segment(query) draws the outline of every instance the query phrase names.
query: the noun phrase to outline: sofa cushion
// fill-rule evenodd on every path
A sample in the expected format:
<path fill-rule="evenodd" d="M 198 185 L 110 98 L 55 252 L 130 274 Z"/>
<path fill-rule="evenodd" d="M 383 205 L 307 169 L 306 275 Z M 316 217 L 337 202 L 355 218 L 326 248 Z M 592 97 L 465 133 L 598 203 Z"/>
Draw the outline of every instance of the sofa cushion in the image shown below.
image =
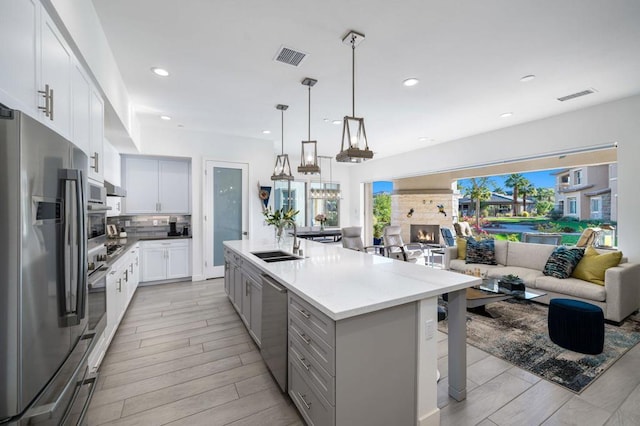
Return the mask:
<path fill-rule="evenodd" d="M 537 290 L 544 290 L 564 294 L 575 297 L 602 302 L 606 301 L 606 292 L 604 287 L 599 285 L 575 278 L 560 279 L 548 276 L 541 276 L 536 279 L 535 284 Z"/>
<path fill-rule="evenodd" d="M 483 273 L 488 270 L 498 269 L 503 268 L 503 265 L 497 265 L 475 264 L 467 264 L 464 259 L 452 259 L 449 265 L 449 269 L 455 271 L 464 272 L 468 270 L 473 271 L 473 269 L 478 268 L 480 269 L 481 273 Z"/>
<path fill-rule="evenodd" d="M 543 271 L 544 275 L 550 276 L 562 279 L 569 278 L 574 269 L 584 255 L 584 249 L 580 248 L 570 248 L 563 246 L 559 246 L 554 249 L 553 252 L 549 257 L 544 267 Z"/>
<path fill-rule="evenodd" d="M 457 237 L 456 236 L 457 255 L 457 259 L 462 259 L 463 261 L 466 257 L 467 239 L 468 238 Z"/>
<path fill-rule="evenodd" d="M 506 265 L 507 263 L 508 241 L 504 240 L 494 240 L 495 254 L 497 264 Z"/>
<path fill-rule="evenodd" d="M 521 267 L 542 271 L 549 257 L 555 248 L 555 246 L 543 244 L 512 242 L 508 242 L 507 257 L 505 265 Z"/>
<path fill-rule="evenodd" d="M 494 240 L 490 239 L 477 241 L 470 237 L 467 242 L 466 258 L 465 259 L 467 264 L 470 263 L 496 265 L 495 250 Z"/>
<path fill-rule="evenodd" d="M 585 251 L 584 255 L 572 273 L 572 277 L 584 280 L 600 285 L 604 285 L 605 272 L 608 268 L 617 266 L 619 264 L 622 257 L 622 252 L 617 251 L 600 254 L 595 248 L 589 246 Z"/>
<path fill-rule="evenodd" d="M 506 275 L 516 275 L 523 280 L 526 287 L 531 288 L 535 288 L 535 282 L 538 277 L 543 276 L 543 273 L 540 271 L 527 268 L 508 266 L 500 268 L 494 269 L 490 269 L 488 272 L 488 276 L 491 278 L 495 278 L 499 279 Z"/>

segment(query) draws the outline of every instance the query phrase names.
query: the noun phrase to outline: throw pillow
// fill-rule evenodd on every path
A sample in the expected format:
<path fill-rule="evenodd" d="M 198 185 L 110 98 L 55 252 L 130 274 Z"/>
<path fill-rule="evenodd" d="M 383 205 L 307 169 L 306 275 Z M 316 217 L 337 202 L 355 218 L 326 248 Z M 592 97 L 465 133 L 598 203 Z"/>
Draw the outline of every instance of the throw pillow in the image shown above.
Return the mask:
<path fill-rule="evenodd" d="M 577 278 L 591 282 L 595 284 L 604 285 L 604 278 L 606 269 L 617 266 L 620 262 L 622 257 L 622 252 L 616 251 L 600 254 L 594 247 L 588 247 L 585 251 L 584 255 L 572 273 L 572 277 Z"/>
<path fill-rule="evenodd" d="M 580 248 L 569 248 L 565 246 L 560 246 L 555 248 L 546 263 L 543 272 L 544 275 L 562 279 L 570 277 L 573 271 L 584 255 L 584 249 Z"/>
<path fill-rule="evenodd" d="M 457 252 L 457 259 L 465 260 L 466 258 L 467 243 L 467 239 L 458 237 L 456 238 Z"/>
<path fill-rule="evenodd" d="M 474 263 L 481 264 L 496 265 L 494 239 L 489 239 L 477 241 L 470 237 L 467 241 L 465 263 Z"/>

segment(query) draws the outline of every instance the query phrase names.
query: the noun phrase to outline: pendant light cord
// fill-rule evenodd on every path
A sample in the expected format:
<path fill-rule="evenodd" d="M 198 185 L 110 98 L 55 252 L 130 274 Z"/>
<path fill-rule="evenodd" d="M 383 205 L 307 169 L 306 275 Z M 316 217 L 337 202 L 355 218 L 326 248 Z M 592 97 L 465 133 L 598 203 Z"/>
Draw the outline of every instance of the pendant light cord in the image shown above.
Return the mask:
<path fill-rule="evenodd" d="M 355 117 L 355 44 L 356 36 L 352 34 L 351 40 L 352 46 L 352 116 Z"/>
<path fill-rule="evenodd" d="M 308 139 L 306 140 L 310 141 L 311 140 L 310 135 L 310 125 L 311 105 L 311 86 L 308 86 Z"/>
<path fill-rule="evenodd" d="M 284 134 L 283 136 L 284 128 L 284 110 L 281 110 L 281 155 L 284 155 L 283 145 L 284 139 Z"/>

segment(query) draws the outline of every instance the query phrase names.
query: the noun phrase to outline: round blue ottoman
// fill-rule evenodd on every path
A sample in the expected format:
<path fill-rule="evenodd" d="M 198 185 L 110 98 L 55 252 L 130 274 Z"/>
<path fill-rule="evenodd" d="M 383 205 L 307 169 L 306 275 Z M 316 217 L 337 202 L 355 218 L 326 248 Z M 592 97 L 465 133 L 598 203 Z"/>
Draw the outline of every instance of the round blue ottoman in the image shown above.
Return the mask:
<path fill-rule="evenodd" d="M 558 345 L 570 350 L 586 354 L 598 354 L 603 351 L 604 339 L 604 316 L 601 308 L 592 304 L 575 300 L 558 298 L 550 300 L 548 318 L 548 329 L 551 340 Z"/>

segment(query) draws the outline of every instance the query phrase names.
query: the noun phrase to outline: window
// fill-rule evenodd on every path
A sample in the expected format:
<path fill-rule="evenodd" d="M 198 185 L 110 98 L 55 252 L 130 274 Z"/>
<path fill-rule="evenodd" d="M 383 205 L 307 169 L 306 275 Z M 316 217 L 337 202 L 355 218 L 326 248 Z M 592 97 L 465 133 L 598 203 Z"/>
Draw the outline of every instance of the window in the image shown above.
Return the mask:
<path fill-rule="evenodd" d="M 568 214 L 574 215 L 577 214 L 577 200 L 575 197 L 571 197 L 567 199 L 568 205 Z"/>
<path fill-rule="evenodd" d="M 568 184 L 569 182 L 569 175 L 564 175 L 560 177 L 560 183 L 563 184 Z"/>
<path fill-rule="evenodd" d="M 562 212 L 562 214 L 565 214 L 565 204 L 564 200 L 560 200 L 558 203 L 558 211 Z"/>
<path fill-rule="evenodd" d="M 601 197 L 593 197 L 590 201 L 590 205 L 591 211 L 590 215 L 591 219 L 601 219 L 602 217 L 602 210 L 601 212 L 602 201 Z"/>
<path fill-rule="evenodd" d="M 573 172 L 574 178 L 574 185 L 580 185 L 582 182 L 582 170 L 577 170 Z"/>
<path fill-rule="evenodd" d="M 275 211 L 282 208 L 286 210 L 290 208 L 299 211 L 295 221 L 297 226 L 304 226 L 306 219 L 306 184 L 303 182 L 274 181 L 274 188 L 275 193 L 274 202 Z"/>
<path fill-rule="evenodd" d="M 340 201 L 339 196 L 335 198 L 310 198 L 311 209 L 310 222 L 312 226 L 318 226 L 321 224 L 315 220 L 316 214 L 323 213 L 327 219 L 325 223 L 325 227 L 339 227 L 340 223 L 339 219 L 340 215 Z M 311 183 L 311 189 L 323 189 L 334 194 L 340 193 L 340 185 L 335 183 Z"/>

